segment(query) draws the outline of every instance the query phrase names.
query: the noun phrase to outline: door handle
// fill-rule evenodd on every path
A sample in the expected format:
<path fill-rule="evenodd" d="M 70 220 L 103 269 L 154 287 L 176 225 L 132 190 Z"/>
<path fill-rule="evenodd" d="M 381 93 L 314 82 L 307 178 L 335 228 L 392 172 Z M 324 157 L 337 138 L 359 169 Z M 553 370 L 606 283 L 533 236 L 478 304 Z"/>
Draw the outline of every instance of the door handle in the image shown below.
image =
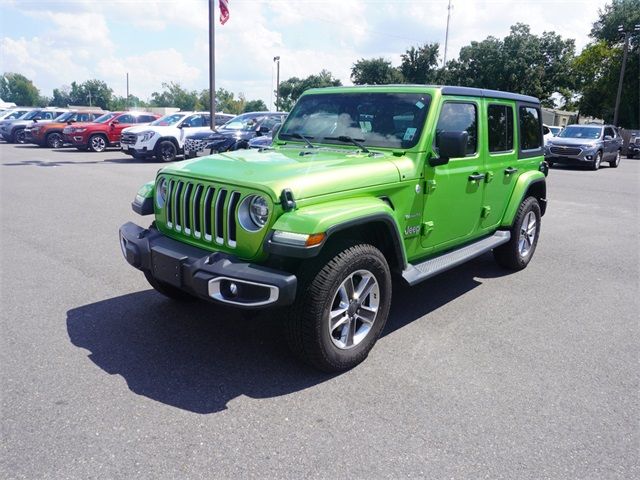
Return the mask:
<path fill-rule="evenodd" d="M 469 181 L 474 182 L 479 181 L 484 179 L 486 175 L 483 173 L 475 173 L 468 176 Z"/>
<path fill-rule="evenodd" d="M 505 169 L 504 172 L 506 175 L 510 175 L 515 173 L 519 171 L 518 170 L 517 168 L 509 167 Z"/>

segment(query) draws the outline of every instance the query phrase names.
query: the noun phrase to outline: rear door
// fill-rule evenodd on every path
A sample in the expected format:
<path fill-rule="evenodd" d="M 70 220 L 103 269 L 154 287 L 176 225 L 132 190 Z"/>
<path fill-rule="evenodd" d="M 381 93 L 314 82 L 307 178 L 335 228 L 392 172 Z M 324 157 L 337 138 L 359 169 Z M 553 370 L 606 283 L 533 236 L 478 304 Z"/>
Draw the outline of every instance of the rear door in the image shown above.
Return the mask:
<path fill-rule="evenodd" d="M 483 143 L 485 163 L 484 170 L 486 174 L 481 213 L 481 231 L 487 231 L 493 229 L 499 224 L 501 220 L 517 178 L 517 151 L 515 147 L 515 111 L 513 102 L 487 99 L 483 103 L 483 112 L 487 124 L 485 140 Z"/>
<path fill-rule="evenodd" d="M 454 246 L 471 238 L 476 234 L 479 224 L 483 187 L 484 181 L 482 176 L 483 162 L 479 139 L 481 135 L 485 135 L 481 113 L 481 101 L 467 97 L 449 97 L 441 104 L 436 128 L 435 145 L 437 150 L 439 134 L 446 131 L 468 131 L 467 156 L 459 158 L 451 158 L 447 164 L 433 167 L 427 163 L 425 167 L 425 176 L 429 190 L 425 198 L 423 217 L 424 226 L 421 239 L 422 247 L 432 252 Z"/>

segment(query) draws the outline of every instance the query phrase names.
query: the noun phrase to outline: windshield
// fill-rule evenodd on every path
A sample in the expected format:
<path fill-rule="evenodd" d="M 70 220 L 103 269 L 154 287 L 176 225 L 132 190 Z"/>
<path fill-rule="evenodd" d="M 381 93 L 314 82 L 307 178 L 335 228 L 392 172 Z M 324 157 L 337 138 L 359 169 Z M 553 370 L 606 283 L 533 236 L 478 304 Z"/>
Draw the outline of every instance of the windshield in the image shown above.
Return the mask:
<path fill-rule="evenodd" d="M 160 118 L 150 123 L 150 125 L 155 126 L 169 126 L 175 124 L 186 115 L 182 113 L 178 113 L 176 114 L 170 114 Z"/>
<path fill-rule="evenodd" d="M 39 110 L 33 110 L 29 112 L 28 112 L 19 119 L 23 120 L 30 120 L 37 116 L 41 111 Z"/>
<path fill-rule="evenodd" d="M 223 125 L 223 129 L 237 130 L 248 131 L 256 128 L 259 122 L 261 122 L 264 118 L 263 116 L 259 116 L 243 114 L 235 117 Z"/>
<path fill-rule="evenodd" d="M 562 128 L 563 127 L 549 127 L 550 130 L 554 136 L 556 136 L 561 132 Z"/>
<path fill-rule="evenodd" d="M 600 138 L 601 131 L 601 127 L 575 126 L 567 126 L 563 131 L 558 134 L 558 137 L 567 138 L 597 139 Z"/>
<path fill-rule="evenodd" d="M 302 96 L 285 122 L 278 135 L 280 139 L 298 138 L 302 135 L 308 139 L 323 143 L 342 144 L 350 143 L 354 140 L 366 146 L 394 148 L 409 148 L 415 146 L 419 140 L 431 100 L 429 95 L 422 93 L 332 93 L 328 94 L 313 94 Z"/>
<path fill-rule="evenodd" d="M 74 118 L 77 114 L 76 112 L 67 112 L 62 114 L 55 119 L 57 123 L 58 122 L 65 122 L 69 120 Z"/>
<path fill-rule="evenodd" d="M 118 114 L 114 113 L 108 113 L 101 116 L 94 120 L 94 123 L 105 123 L 109 121 L 109 120 L 113 118 Z"/>

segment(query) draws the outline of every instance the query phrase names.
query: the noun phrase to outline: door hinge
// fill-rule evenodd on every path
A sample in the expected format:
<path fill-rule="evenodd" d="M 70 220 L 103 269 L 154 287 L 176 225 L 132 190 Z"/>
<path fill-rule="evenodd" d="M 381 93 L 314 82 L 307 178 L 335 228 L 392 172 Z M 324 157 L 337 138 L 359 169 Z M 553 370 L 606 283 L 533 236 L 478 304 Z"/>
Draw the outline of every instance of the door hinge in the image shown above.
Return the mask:
<path fill-rule="evenodd" d="M 422 235 L 425 236 L 429 235 L 432 232 L 434 228 L 434 223 L 433 221 L 429 221 L 427 222 L 423 222 L 422 227 Z"/>
<path fill-rule="evenodd" d="M 487 172 L 485 178 L 485 182 L 487 183 L 491 182 L 494 176 L 494 173 L 492 172 Z"/>
<path fill-rule="evenodd" d="M 490 215 L 491 211 L 491 207 L 489 206 L 483 206 L 481 212 L 481 218 L 486 218 Z"/>
<path fill-rule="evenodd" d="M 425 181 L 424 190 L 425 194 L 429 194 L 434 192 L 436 189 L 436 180 L 427 180 Z"/>

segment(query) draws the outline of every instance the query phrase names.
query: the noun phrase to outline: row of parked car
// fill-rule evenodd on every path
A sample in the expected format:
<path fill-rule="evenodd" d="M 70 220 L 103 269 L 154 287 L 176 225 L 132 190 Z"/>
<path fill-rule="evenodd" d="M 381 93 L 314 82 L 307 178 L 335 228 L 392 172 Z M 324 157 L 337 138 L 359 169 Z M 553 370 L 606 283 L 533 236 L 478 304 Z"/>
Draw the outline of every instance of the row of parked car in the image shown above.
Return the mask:
<path fill-rule="evenodd" d="M 9 143 L 32 143 L 43 147 L 58 148 L 69 146 L 82 150 L 100 152 L 110 147 L 119 147 L 125 153 L 135 158 L 154 158 L 164 161 L 173 161 L 180 155 L 190 158 L 205 154 L 245 148 L 259 148 L 270 145 L 273 136 L 288 114 L 281 112 L 250 112 L 236 116 L 217 112 L 215 121 L 217 128 L 215 132 L 210 129 L 210 112 L 177 112 L 162 116 L 147 112 L 123 111 L 111 112 L 95 109 L 16 108 L 0 114 L 0 136 Z"/>

